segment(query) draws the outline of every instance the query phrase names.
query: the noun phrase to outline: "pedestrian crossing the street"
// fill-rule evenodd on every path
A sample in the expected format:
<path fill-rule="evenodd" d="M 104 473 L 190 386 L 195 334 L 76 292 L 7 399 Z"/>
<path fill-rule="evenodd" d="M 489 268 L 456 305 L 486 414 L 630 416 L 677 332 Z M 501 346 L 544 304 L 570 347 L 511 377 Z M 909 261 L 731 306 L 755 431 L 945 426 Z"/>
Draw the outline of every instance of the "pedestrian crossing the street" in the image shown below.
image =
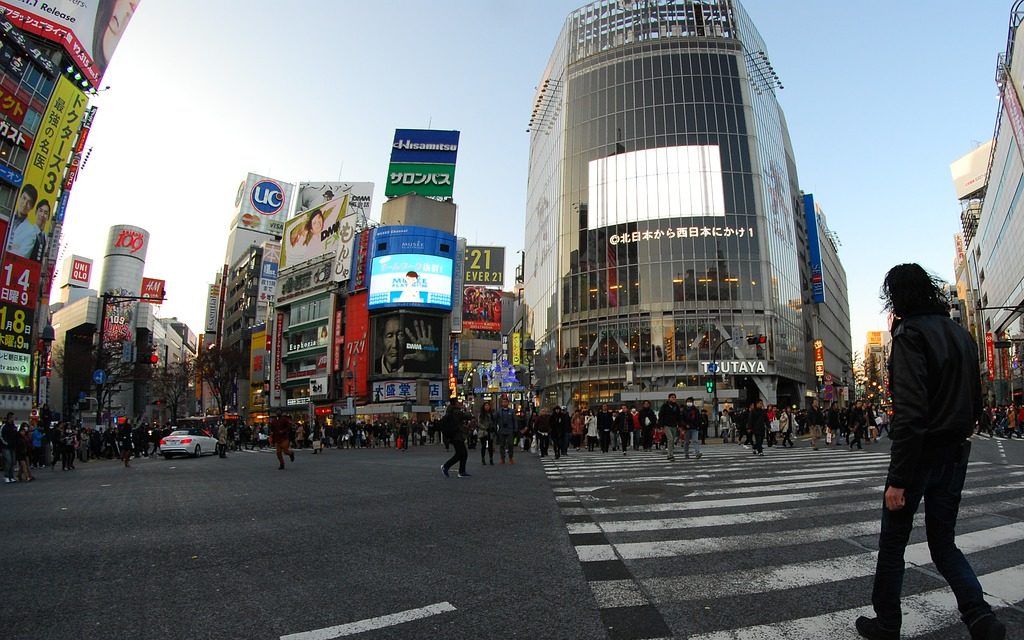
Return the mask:
<path fill-rule="evenodd" d="M 667 462 L 664 452 L 608 453 L 577 451 L 558 460 L 545 458 L 543 464 L 585 576 L 595 597 L 610 638 L 628 640 L 647 638 L 688 638 L 696 640 L 752 640 L 822 638 L 858 638 L 853 623 L 858 615 L 874 615 L 870 605 L 884 481 L 889 461 L 888 446 L 872 445 L 861 451 L 774 447 L 761 458 L 734 444 L 704 447 L 702 457 Z M 963 496 L 956 541 L 973 565 L 990 602 L 996 608 L 1024 612 L 1024 466 L 971 461 Z M 925 538 L 923 504 L 906 552 L 907 572 L 904 584 L 903 638 L 967 638 L 952 593 L 932 563 Z"/>

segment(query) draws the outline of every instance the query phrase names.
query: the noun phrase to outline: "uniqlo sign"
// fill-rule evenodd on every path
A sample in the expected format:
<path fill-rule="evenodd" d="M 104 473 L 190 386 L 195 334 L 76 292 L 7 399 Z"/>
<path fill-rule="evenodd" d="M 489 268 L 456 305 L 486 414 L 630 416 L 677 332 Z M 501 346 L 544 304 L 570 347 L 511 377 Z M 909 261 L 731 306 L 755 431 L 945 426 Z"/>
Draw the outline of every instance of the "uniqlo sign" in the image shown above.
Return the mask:
<path fill-rule="evenodd" d="M 80 285 L 84 287 L 88 287 L 90 282 L 92 262 L 73 258 L 71 266 L 71 271 L 69 279 L 72 284 Z"/>

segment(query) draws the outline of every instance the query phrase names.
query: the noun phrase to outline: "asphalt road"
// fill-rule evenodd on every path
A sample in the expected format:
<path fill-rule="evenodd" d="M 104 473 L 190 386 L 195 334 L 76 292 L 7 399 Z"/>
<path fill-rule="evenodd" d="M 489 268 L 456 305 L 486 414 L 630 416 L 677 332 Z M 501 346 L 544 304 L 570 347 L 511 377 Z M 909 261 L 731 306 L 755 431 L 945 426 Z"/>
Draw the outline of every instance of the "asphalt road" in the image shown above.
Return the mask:
<path fill-rule="evenodd" d="M 0 511 L 9 546 L 4 561 L 4 638 L 276 638 L 449 602 L 454 610 L 363 634 L 358 638 L 562 638 L 603 636 L 596 609 L 537 458 L 482 469 L 472 456 L 471 478 L 443 478 L 439 467 L 447 456 L 441 446 L 398 452 L 392 449 L 303 451 L 281 472 L 271 453 L 231 453 L 227 459 L 141 459 L 127 469 L 108 461 L 79 464 L 74 472 L 39 470 L 37 481 L 0 486 Z"/>
<path fill-rule="evenodd" d="M 759 459 L 737 445 L 709 445 L 703 458 L 666 463 L 661 453 L 575 453 L 559 461 L 518 453 L 516 465 L 479 466 L 479 451 L 470 451 L 470 479 L 442 478 L 443 447 L 330 451 L 314 456 L 306 449 L 282 472 L 271 453 L 232 452 L 227 459 L 140 459 L 129 470 L 109 461 L 80 464 L 75 472 L 37 470 L 38 481 L 0 486 L 0 517 L 10 545 L 3 561 L 5 638 L 280 638 L 299 633 L 293 640 L 320 638 L 701 638 L 853 638 L 850 615 L 870 603 L 870 555 L 877 532 L 877 508 L 888 452 L 884 441 L 863 452 L 771 449 Z M 1024 637 L 1024 442 L 977 438 L 959 532 L 975 566 L 1016 637 Z M 908 574 L 905 592 L 911 599 L 904 637 L 967 638 L 925 552 Z"/>

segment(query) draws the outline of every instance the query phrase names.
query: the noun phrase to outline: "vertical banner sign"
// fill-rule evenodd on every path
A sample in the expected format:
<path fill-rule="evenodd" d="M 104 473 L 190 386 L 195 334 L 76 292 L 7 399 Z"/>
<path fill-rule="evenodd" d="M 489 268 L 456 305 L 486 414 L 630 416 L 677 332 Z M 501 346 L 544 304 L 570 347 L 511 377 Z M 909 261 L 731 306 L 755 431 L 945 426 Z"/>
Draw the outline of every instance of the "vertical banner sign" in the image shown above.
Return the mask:
<path fill-rule="evenodd" d="M 463 330 L 463 316 L 465 273 L 465 267 L 467 243 L 465 238 L 457 238 L 457 248 L 453 266 L 453 274 L 452 281 L 453 287 L 452 294 L 451 333 L 461 333 Z"/>
<path fill-rule="evenodd" d="M 824 375 L 824 350 L 823 341 L 819 339 L 814 341 L 815 365 L 815 374 L 818 378 L 822 378 Z"/>
<path fill-rule="evenodd" d="M 275 318 L 274 329 L 273 352 L 273 406 L 281 406 L 282 349 L 284 348 L 283 334 L 284 313 L 277 313 Z"/>
<path fill-rule="evenodd" d="M 333 372 L 341 371 L 343 361 L 342 356 L 342 347 L 344 342 L 343 331 L 343 316 L 341 310 L 335 310 L 334 327 Z"/>
<path fill-rule="evenodd" d="M 1011 358 L 1009 349 L 1003 348 L 1005 349 L 1001 349 L 1000 357 L 1001 363 L 1002 379 L 1009 381 L 1012 380 L 1010 362 Z M 1004 333 L 1003 340 L 1009 340 L 1009 336 Z"/>
<path fill-rule="evenodd" d="M 344 356 L 345 384 L 344 393 L 346 397 L 369 397 L 369 392 L 367 383 L 370 361 L 368 322 L 368 293 L 364 290 L 347 297 L 346 305 Z"/>
<path fill-rule="evenodd" d="M 812 302 L 821 304 L 825 302 L 825 287 L 818 230 L 818 224 L 817 207 L 812 194 L 804 194 L 804 205 L 809 247 L 809 256 L 811 276 Z"/>
<path fill-rule="evenodd" d="M 460 346 L 458 337 L 453 337 L 451 344 L 451 357 L 453 369 L 457 372 L 459 370 L 460 354 Z"/>
<path fill-rule="evenodd" d="M 53 227 L 52 213 L 57 207 L 65 169 L 73 153 L 74 139 L 78 133 L 87 102 L 84 94 L 68 79 L 63 75 L 58 78 L 55 90 L 41 121 L 25 170 L 24 181 L 15 209 L 7 250 L 41 261 L 43 246 Z M 34 255 L 26 255 L 29 228 L 21 223 L 30 223 L 42 240 L 36 244 Z"/>
<path fill-rule="evenodd" d="M 991 332 L 987 332 L 985 336 L 986 357 L 987 369 L 988 373 L 987 376 L 989 381 L 995 381 L 995 354 L 993 334 Z"/>
<path fill-rule="evenodd" d="M 521 333 L 515 331 L 511 336 L 511 364 L 515 366 L 523 364 L 522 363 Z"/>

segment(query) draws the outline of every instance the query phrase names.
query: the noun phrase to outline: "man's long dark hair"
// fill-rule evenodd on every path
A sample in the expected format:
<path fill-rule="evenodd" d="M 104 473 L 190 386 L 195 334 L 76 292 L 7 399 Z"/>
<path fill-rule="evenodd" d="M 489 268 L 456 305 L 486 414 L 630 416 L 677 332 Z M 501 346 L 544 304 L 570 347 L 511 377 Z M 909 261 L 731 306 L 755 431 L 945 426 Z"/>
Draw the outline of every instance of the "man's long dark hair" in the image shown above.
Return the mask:
<path fill-rule="evenodd" d="M 949 302 L 943 290 L 943 280 L 930 274 L 917 263 L 907 263 L 895 266 L 889 270 L 884 279 L 881 292 L 884 308 L 900 318 L 925 313 L 949 314 Z"/>

